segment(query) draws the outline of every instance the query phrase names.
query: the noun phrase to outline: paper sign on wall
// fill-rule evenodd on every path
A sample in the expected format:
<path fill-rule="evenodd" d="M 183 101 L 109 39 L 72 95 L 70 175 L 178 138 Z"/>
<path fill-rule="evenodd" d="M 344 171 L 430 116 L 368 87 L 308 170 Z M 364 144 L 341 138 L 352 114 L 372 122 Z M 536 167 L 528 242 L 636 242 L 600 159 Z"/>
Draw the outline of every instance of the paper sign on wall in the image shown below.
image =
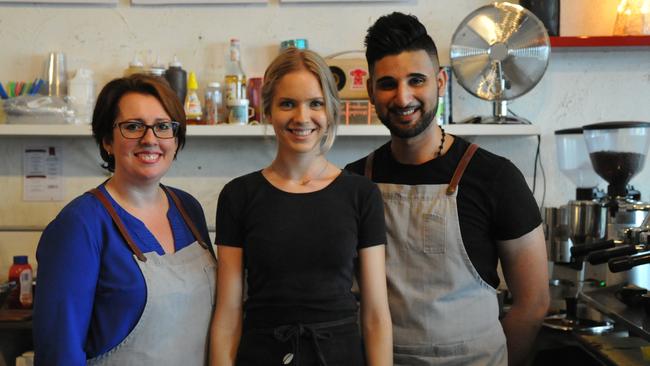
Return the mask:
<path fill-rule="evenodd" d="M 23 169 L 24 175 L 23 179 L 24 183 L 23 188 L 23 200 L 28 201 L 62 201 L 64 198 L 64 189 L 62 175 L 62 159 L 61 155 L 62 151 L 61 147 L 57 145 L 49 146 L 29 146 L 24 148 L 23 157 Z"/>

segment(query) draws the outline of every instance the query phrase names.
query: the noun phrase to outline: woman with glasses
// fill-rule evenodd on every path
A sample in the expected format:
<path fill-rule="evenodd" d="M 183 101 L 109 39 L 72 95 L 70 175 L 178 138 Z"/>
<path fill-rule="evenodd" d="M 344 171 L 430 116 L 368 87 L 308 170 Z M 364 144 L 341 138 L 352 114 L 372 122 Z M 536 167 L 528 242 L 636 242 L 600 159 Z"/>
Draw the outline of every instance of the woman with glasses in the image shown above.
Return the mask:
<path fill-rule="evenodd" d="M 329 365 L 334 366 L 392 365 L 392 331 L 387 299 L 384 250 L 386 240 L 382 199 L 378 188 L 367 178 L 342 171 L 327 160 L 326 155 L 334 140 L 340 112 L 340 104 L 334 79 L 325 61 L 313 51 L 290 48 L 278 56 L 266 70 L 262 92 L 264 113 L 273 127 L 277 141 L 277 154 L 268 167 L 237 178 L 227 184 L 220 193 L 217 209 L 216 233 L 219 261 L 218 301 L 213 321 L 211 366 Z M 351 291 L 356 262 L 358 271 L 360 294 L 360 318 L 357 300 Z M 242 297 L 245 280 L 247 285 L 246 302 Z"/>
<path fill-rule="evenodd" d="M 34 312 L 35 365 L 204 365 L 207 359 L 207 340 L 212 309 L 215 301 L 216 264 L 202 208 L 196 199 L 187 193 L 160 183 L 185 140 L 185 115 L 180 101 L 164 80 L 143 74 L 110 81 L 99 94 L 92 121 L 92 130 L 106 169 L 113 174 L 104 183 L 70 202 L 44 230 L 36 253 L 39 266 Z"/>

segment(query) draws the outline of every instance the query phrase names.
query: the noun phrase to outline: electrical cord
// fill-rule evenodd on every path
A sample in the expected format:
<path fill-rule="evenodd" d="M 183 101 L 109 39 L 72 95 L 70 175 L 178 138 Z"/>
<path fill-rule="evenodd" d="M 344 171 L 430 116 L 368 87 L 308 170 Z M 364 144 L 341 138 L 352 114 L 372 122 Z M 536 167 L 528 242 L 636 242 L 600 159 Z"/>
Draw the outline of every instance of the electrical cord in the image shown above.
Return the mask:
<path fill-rule="evenodd" d="M 538 142 L 534 162 L 533 185 L 533 196 L 536 192 L 537 172 L 537 166 L 539 165 L 542 178 L 542 196 L 539 208 L 540 208 L 540 213 L 543 217 L 543 212 L 542 212 L 544 205 L 546 193 L 546 177 L 544 168 L 540 157 L 541 143 L 541 136 L 538 135 L 537 138 Z"/>
<path fill-rule="evenodd" d="M 532 192 L 534 196 L 536 192 L 537 182 L 537 167 L 539 164 L 540 171 L 542 178 L 542 196 L 541 201 L 539 206 L 540 212 L 543 217 L 543 209 L 545 201 L 546 191 L 546 177 L 545 172 L 542 161 L 540 156 L 541 144 L 541 136 L 538 134 L 537 139 L 538 141 L 534 161 L 533 184 Z M 508 113 L 509 113 L 518 118 L 520 117 L 512 110 L 508 109 Z M 532 124 L 530 121 L 526 124 Z"/>

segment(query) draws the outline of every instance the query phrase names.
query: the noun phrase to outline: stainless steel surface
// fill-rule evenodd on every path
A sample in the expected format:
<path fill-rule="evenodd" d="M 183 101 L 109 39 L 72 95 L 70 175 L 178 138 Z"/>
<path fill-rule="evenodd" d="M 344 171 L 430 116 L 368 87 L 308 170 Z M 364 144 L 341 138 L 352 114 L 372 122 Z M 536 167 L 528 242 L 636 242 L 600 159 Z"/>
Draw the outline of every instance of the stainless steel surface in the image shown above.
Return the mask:
<path fill-rule="evenodd" d="M 453 70 L 460 85 L 470 93 L 482 99 L 490 101 L 499 101 L 510 100 L 524 94 L 534 87 L 542 77 L 547 67 L 550 50 L 549 38 L 542 22 L 529 11 L 518 5 L 505 2 L 501 2 L 484 6 L 470 13 L 459 25 L 452 38 L 450 57 Z M 494 109 L 503 110 L 503 104 Z"/>
<path fill-rule="evenodd" d="M 558 208 L 554 207 L 544 207 L 543 227 L 546 245 L 548 260 L 552 262 L 552 254 L 551 250 L 552 248 L 555 235 L 555 229 L 557 222 Z"/>
<path fill-rule="evenodd" d="M 595 308 L 604 314 L 610 317 L 615 321 L 628 328 L 630 333 L 650 341 L 650 317 L 647 316 L 642 307 L 630 307 L 624 304 L 615 297 L 615 292 L 623 286 L 612 286 L 592 291 L 587 291 L 580 294 L 578 299 Z"/>
<path fill-rule="evenodd" d="M 613 323 L 605 321 L 598 321 L 587 319 L 570 319 L 565 316 L 565 314 L 558 314 L 546 317 L 543 322 L 542 325 L 548 328 L 557 330 L 577 332 L 591 334 L 603 334 L 612 331 L 614 327 Z"/>
<path fill-rule="evenodd" d="M 647 220 L 650 207 L 647 202 L 629 201 L 619 203 L 619 208 L 614 217 L 610 217 L 607 226 L 607 238 L 612 239 L 631 240 L 630 235 L 634 235 L 634 231 L 644 230 L 644 224 Z M 645 288 L 650 288 L 650 264 L 636 266 L 625 272 L 614 273 L 607 271 L 605 275 L 606 281 L 609 285 L 625 283 L 632 284 Z M 636 233 L 638 237 L 647 239 L 647 235 L 642 236 L 640 233 Z"/>
<path fill-rule="evenodd" d="M 593 201 L 570 201 L 569 203 L 560 207 L 556 212 L 550 211 L 547 220 L 553 221 L 553 226 L 549 230 L 549 259 L 554 262 L 559 263 L 571 263 L 571 248 L 575 245 L 585 245 L 603 239 L 605 235 L 607 210 L 597 202 Z"/>
<path fill-rule="evenodd" d="M 587 243 L 604 238 L 606 227 L 606 216 L 607 212 L 605 208 L 597 202 L 591 201 L 576 200 L 570 202 L 565 206 L 568 211 L 569 230 L 572 240 L 576 243 Z"/>
<path fill-rule="evenodd" d="M 570 263 L 571 259 L 571 254 L 570 250 L 573 245 L 573 241 L 571 239 L 571 234 L 569 229 L 570 225 L 569 210 L 567 210 L 566 206 L 561 206 L 557 212 L 557 219 L 556 224 L 552 231 L 553 233 L 553 237 L 551 242 L 549 256 L 551 261 L 558 263 Z"/>

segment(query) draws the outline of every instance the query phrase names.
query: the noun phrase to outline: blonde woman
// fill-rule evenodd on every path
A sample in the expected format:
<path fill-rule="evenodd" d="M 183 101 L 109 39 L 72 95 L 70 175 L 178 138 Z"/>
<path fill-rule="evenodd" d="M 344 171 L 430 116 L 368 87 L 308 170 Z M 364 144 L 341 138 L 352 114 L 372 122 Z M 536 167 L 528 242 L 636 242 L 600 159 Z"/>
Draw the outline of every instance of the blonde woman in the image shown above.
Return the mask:
<path fill-rule="evenodd" d="M 365 178 L 342 171 L 327 160 L 325 154 L 334 142 L 340 105 L 334 80 L 324 60 L 314 52 L 290 48 L 279 55 L 266 70 L 263 89 L 263 109 L 274 129 L 277 140 L 277 155 L 268 167 L 235 179 L 226 185 L 220 194 L 217 211 L 216 240 L 220 262 L 217 305 L 212 327 L 212 365 L 388 365 L 392 365 L 392 332 L 386 292 L 384 245 L 386 241 L 382 201 L 377 187 Z M 358 324 L 358 305 L 351 289 L 357 259 L 361 300 L 361 336 Z M 248 291 L 243 302 L 244 276 L 245 271 Z"/>

